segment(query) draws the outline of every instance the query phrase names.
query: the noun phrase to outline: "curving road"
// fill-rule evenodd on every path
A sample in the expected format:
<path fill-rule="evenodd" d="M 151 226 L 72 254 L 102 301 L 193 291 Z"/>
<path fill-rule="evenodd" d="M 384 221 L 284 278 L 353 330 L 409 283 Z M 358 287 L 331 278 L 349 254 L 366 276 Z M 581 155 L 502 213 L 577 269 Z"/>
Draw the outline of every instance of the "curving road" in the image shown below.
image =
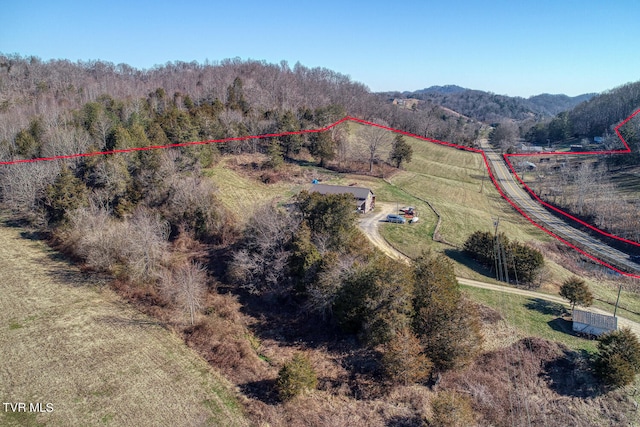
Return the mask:
<path fill-rule="evenodd" d="M 480 145 L 490 164 L 497 182 L 508 197 L 529 215 L 530 219 L 545 227 L 546 229 L 583 250 L 587 253 L 621 270 L 633 273 L 640 273 L 640 266 L 630 260 L 628 255 L 607 245 L 596 238 L 573 227 L 566 222 L 549 212 L 540 204 L 531 198 L 525 189 L 517 182 L 504 161 L 500 153 L 496 152 L 486 141 L 481 141 Z"/>
<path fill-rule="evenodd" d="M 385 221 L 387 214 L 397 213 L 396 208 L 396 204 L 379 202 L 377 200 L 374 212 L 367 213 L 360 218 L 359 225 L 369 240 L 380 250 L 390 257 L 394 259 L 409 263 L 410 259 L 390 245 L 380 234 L 378 228 L 379 224 Z M 405 226 L 401 224 L 394 224 L 397 226 Z"/>
<path fill-rule="evenodd" d="M 392 213 L 396 213 L 396 204 L 376 202 L 376 207 L 374 212 L 363 215 L 360 219 L 359 226 L 370 241 L 380 250 L 392 258 L 409 263 L 411 259 L 400 252 L 392 246 L 380 235 L 378 227 L 380 223 L 385 222 L 386 215 Z M 485 289 L 499 292 L 515 294 L 561 304 L 569 307 L 569 303 L 564 299 L 558 296 L 506 286 L 457 277 L 457 281 L 462 285 Z M 618 316 L 618 327 L 629 327 L 636 335 L 640 337 L 640 323 L 638 323 Z M 591 306 L 588 311 L 608 315 L 612 313 Z M 405 225 L 397 224 L 397 226 L 407 226 Z"/>

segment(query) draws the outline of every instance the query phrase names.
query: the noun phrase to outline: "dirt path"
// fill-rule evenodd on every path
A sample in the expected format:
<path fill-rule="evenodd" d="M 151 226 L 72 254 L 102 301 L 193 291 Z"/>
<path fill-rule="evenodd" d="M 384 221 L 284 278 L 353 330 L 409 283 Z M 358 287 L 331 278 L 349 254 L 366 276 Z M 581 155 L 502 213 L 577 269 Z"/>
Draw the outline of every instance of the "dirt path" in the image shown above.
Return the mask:
<path fill-rule="evenodd" d="M 388 214 L 397 213 L 397 204 L 376 202 L 375 211 L 362 216 L 359 222 L 359 226 L 364 232 L 368 239 L 379 249 L 390 257 L 399 260 L 409 263 L 410 259 L 406 256 L 398 251 L 387 242 L 379 233 L 379 224 L 386 221 L 385 219 Z M 401 224 L 395 224 L 398 226 L 404 226 Z"/>
<path fill-rule="evenodd" d="M 360 219 L 360 227 L 371 242 L 379 249 L 392 258 L 406 262 L 410 262 L 409 258 L 397 250 L 386 241 L 380 234 L 378 228 L 380 224 L 388 214 L 396 212 L 396 204 L 376 202 L 376 207 L 375 212 L 367 214 Z M 568 302 L 561 297 L 512 287 L 504 285 L 500 285 L 463 278 L 457 277 L 458 282 L 463 285 L 495 291 L 520 295 L 524 296 L 562 304 L 568 306 Z M 625 318 L 618 316 L 618 327 L 628 327 L 640 337 L 640 323 L 635 322 Z M 590 306 L 589 311 L 601 314 L 610 315 L 613 313 Z"/>

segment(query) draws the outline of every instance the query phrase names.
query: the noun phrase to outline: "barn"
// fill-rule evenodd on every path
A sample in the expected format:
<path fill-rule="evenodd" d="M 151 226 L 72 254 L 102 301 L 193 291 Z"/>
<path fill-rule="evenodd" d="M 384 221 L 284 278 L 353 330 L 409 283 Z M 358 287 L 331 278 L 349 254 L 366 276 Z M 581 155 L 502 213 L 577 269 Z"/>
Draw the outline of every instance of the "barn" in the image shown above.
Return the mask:
<path fill-rule="evenodd" d="M 366 213 L 372 210 L 375 205 L 375 196 L 372 190 L 363 187 L 330 185 L 324 184 L 313 184 L 311 187 L 310 192 L 316 192 L 322 194 L 349 194 L 353 196 L 356 203 L 356 207 L 359 212 Z"/>

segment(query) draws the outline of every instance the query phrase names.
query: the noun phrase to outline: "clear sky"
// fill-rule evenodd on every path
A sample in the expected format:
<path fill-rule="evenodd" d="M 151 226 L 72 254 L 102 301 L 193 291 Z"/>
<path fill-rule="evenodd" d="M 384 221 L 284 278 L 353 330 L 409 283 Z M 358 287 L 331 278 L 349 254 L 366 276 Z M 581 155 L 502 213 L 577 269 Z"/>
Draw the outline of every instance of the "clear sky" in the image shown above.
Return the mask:
<path fill-rule="evenodd" d="M 213 61 L 236 57 L 278 63 L 284 59 L 292 66 L 297 62 L 309 67 L 325 67 L 350 76 L 375 91 L 422 89 L 429 86 L 451 84 L 515 96 L 528 96 L 541 93 L 565 93 L 572 96 L 588 92 L 600 92 L 640 78 L 640 3 L 636 0 L 529 0 L 485 1 L 481 0 L 319 1 L 212 0 L 208 1 L 86 0 L 1 0 L 0 5 L 0 52 L 37 56 L 44 60 L 62 58 L 74 61 L 96 59 L 146 68 L 172 61 Z"/>

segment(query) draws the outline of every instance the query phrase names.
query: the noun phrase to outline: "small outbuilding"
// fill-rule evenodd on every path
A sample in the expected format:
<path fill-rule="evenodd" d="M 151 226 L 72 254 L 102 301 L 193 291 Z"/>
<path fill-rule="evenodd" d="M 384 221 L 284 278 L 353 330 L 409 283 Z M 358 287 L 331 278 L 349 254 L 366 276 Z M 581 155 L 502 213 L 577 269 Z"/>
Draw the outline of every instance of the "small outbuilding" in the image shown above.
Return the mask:
<path fill-rule="evenodd" d="M 617 330 L 617 317 L 608 315 L 599 314 L 581 310 L 574 309 L 572 314 L 573 326 L 573 331 L 575 332 L 598 336 L 602 334 Z"/>
<path fill-rule="evenodd" d="M 373 209 L 375 205 L 375 195 L 370 189 L 361 187 L 351 186 L 344 186 L 321 184 L 313 184 L 310 189 L 310 192 L 316 192 L 322 194 L 349 194 L 353 196 L 355 200 L 357 210 L 363 213 L 367 213 Z"/>

